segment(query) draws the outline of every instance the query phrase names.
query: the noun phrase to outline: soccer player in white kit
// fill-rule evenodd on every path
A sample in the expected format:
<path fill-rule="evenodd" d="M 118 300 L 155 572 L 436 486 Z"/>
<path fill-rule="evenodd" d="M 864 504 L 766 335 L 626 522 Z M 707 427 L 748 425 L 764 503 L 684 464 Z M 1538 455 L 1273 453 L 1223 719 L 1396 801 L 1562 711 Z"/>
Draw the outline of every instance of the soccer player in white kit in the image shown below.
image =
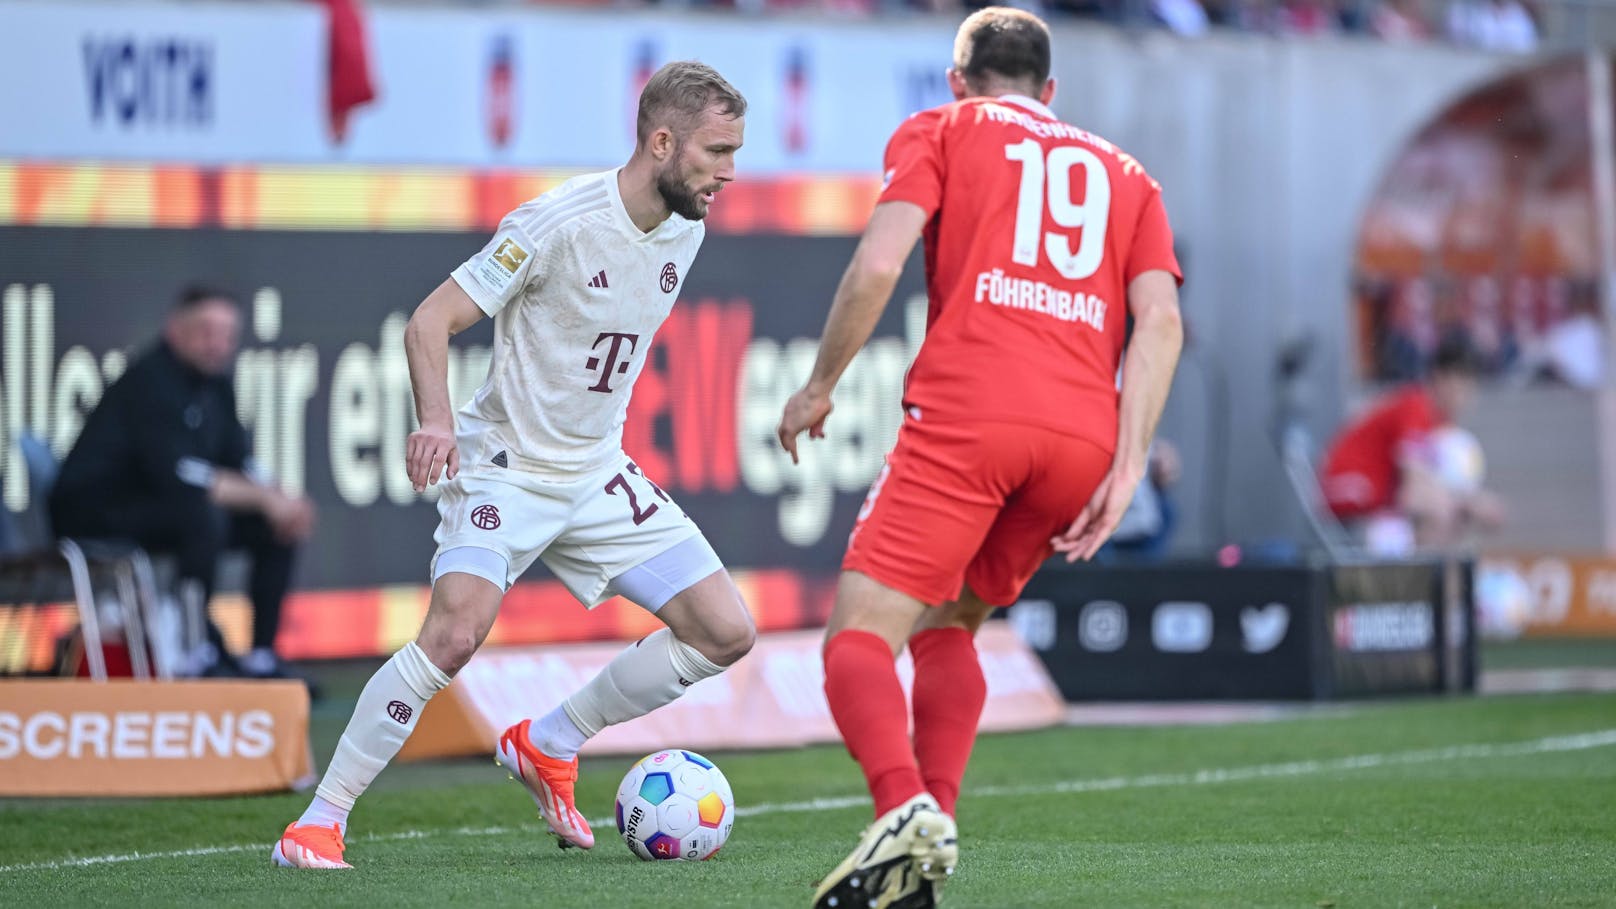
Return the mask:
<path fill-rule="evenodd" d="M 637 147 L 626 166 L 576 178 L 511 212 L 486 247 L 461 266 L 418 307 L 406 330 L 406 348 L 421 428 L 407 442 L 408 473 L 418 491 L 443 479 L 431 602 L 418 637 L 395 654 L 368 682 L 309 809 L 287 828 L 271 853 L 277 865 L 305 868 L 343 868 L 344 835 L 351 806 L 405 742 L 426 703 L 468 661 L 486 637 L 508 586 L 540 558 L 588 608 L 620 594 L 657 615 L 668 626 L 626 648 L 597 676 L 546 716 L 507 728 L 496 745 L 497 759 L 526 785 L 560 845 L 590 848 L 594 836 L 573 802 L 578 750 L 591 735 L 672 702 L 692 683 L 719 673 L 750 651 L 756 631 L 738 591 L 698 528 L 623 452 L 620 437 L 632 386 L 704 238 L 703 219 L 716 193 L 734 177 L 734 157 L 742 142 L 746 101 L 718 72 L 697 62 L 664 65 L 639 97 Z M 496 319 L 493 359 L 488 380 L 455 420 L 447 392 L 448 339 L 487 315 Z"/>

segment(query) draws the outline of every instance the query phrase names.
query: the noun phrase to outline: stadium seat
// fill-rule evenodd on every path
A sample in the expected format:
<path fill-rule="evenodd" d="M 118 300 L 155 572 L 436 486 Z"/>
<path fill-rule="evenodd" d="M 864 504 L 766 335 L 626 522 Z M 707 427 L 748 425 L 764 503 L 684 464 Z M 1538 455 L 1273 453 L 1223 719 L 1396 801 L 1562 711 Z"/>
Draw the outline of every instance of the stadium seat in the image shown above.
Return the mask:
<path fill-rule="evenodd" d="M 145 630 L 157 609 L 156 587 L 150 559 L 143 549 L 129 541 L 57 539 L 51 529 L 48 500 L 60 466 L 46 443 L 34 435 L 22 434 L 17 441 L 27 472 L 29 505 L 14 522 L 7 515 L 7 530 L 0 534 L 0 601 L 13 609 L 43 609 L 47 604 L 71 598 L 78 612 L 84 656 L 91 678 L 102 682 L 109 676 L 97 602 L 96 577 L 110 577 L 120 609 L 131 674 L 138 679 L 152 679 L 155 655 L 157 678 L 170 678 L 179 656 L 162 647 L 150 650 Z"/>
<path fill-rule="evenodd" d="M 1315 353 L 1315 339 L 1308 334 L 1285 344 L 1276 359 L 1275 378 L 1276 404 L 1273 428 L 1273 441 L 1290 490 L 1302 511 L 1312 537 L 1332 562 L 1360 559 L 1365 553 L 1361 545 L 1327 506 L 1322 486 L 1314 466 L 1316 447 L 1306 419 L 1310 397 L 1302 377 Z"/>
<path fill-rule="evenodd" d="M 1361 547 L 1326 504 L 1321 484 L 1313 466 L 1312 449 L 1307 432 L 1297 425 L 1283 429 L 1279 445 L 1281 458 L 1288 483 L 1302 509 L 1312 535 L 1333 561 L 1342 561 L 1362 556 Z"/>

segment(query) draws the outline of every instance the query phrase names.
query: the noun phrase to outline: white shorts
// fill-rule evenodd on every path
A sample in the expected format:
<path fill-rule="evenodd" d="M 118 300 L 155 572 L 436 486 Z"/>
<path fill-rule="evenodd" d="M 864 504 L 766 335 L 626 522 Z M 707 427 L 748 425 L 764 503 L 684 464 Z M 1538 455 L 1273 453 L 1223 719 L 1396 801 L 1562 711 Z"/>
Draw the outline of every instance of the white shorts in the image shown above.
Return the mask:
<path fill-rule="evenodd" d="M 517 470 L 462 472 L 443 485 L 438 505 L 440 517 L 431 572 L 433 580 L 450 571 L 462 571 L 486 578 L 506 591 L 534 562 L 541 559 L 578 600 L 591 609 L 621 592 L 654 611 L 668 598 L 723 567 L 692 520 L 624 454 L 608 466 L 571 482 L 539 477 Z M 643 566 L 647 569 L 634 575 L 630 570 Z"/>

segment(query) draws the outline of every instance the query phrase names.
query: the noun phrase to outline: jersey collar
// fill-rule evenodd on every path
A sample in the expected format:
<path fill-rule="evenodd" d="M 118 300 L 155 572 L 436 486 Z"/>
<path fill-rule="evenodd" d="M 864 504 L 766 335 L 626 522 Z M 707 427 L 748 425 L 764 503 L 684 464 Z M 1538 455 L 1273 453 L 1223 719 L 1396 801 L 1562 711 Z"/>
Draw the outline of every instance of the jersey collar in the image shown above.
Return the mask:
<path fill-rule="evenodd" d="M 998 96 L 997 101 L 1013 104 L 1039 114 L 1050 119 L 1059 119 L 1050 108 L 1033 98 L 1015 93 Z"/>
<path fill-rule="evenodd" d="M 619 179 L 622 166 L 607 173 L 605 181 L 614 219 L 620 227 L 632 237 L 636 239 L 642 239 L 655 233 L 659 226 L 650 232 L 644 232 L 635 224 L 627 211 L 620 192 Z"/>
<path fill-rule="evenodd" d="M 619 178 L 621 166 L 607 173 L 605 180 L 614 220 L 634 241 L 642 241 L 661 236 L 669 229 L 670 223 L 683 220 L 679 215 L 672 213 L 649 232 L 643 231 L 635 224 L 627 211 L 620 192 Z"/>

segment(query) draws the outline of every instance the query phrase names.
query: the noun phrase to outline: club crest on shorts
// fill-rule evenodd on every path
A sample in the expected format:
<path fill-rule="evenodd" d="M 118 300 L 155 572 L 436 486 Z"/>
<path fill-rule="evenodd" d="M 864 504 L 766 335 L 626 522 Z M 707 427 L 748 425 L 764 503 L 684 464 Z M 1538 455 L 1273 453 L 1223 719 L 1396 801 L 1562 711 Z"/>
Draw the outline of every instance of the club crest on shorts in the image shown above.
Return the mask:
<path fill-rule="evenodd" d="M 410 705 L 398 700 L 391 700 L 387 706 L 387 712 L 390 717 L 400 724 L 407 724 L 413 714 L 413 709 Z"/>
<path fill-rule="evenodd" d="M 480 529 L 487 530 L 497 529 L 501 523 L 500 517 L 496 506 L 489 504 L 478 505 L 471 513 L 470 518 L 472 524 Z"/>
<path fill-rule="evenodd" d="M 663 292 L 666 293 L 672 292 L 678 284 L 678 276 L 676 267 L 673 262 L 668 262 L 662 267 L 660 278 L 660 285 Z"/>

